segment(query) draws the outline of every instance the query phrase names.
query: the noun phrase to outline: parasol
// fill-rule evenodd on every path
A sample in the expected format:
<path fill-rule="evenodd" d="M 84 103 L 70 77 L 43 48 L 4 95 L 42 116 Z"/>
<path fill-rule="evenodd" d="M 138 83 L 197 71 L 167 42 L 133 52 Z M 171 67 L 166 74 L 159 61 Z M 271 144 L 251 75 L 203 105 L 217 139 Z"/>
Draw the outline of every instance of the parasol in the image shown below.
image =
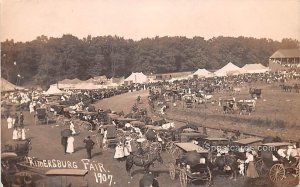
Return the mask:
<path fill-rule="evenodd" d="M 69 129 L 65 129 L 61 131 L 61 136 L 64 137 L 68 137 L 72 135 L 72 131 Z"/>

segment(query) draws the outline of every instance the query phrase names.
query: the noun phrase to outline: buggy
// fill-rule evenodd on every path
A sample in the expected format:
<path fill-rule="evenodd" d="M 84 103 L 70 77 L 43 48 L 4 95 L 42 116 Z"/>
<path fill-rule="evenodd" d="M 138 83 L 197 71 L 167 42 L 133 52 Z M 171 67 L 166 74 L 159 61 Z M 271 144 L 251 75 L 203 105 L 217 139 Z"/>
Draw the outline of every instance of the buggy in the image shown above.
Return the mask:
<path fill-rule="evenodd" d="M 284 149 L 288 147 L 288 146 L 292 146 L 292 144 L 288 142 L 275 142 L 271 143 L 267 143 L 262 145 L 260 155 L 261 159 L 256 162 L 255 165 L 258 172 L 260 176 L 264 176 L 269 175 L 269 179 L 274 183 L 277 184 L 281 182 L 285 179 L 287 175 L 291 175 L 291 174 L 299 177 L 299 157 L 297 157 L 295 162 L 294 163 L 286 162 L 288 161 L 284 158 L 280 158 L 277 152 L 277 150 L 281 148 Z M 275 160 L 273 159 L 276 158 Z"/>
<path fill-rule="evenodd" d="M 46 175 L 48 180 L 46 186 L 51 187 L 64 187 L 75 186 L 88 187 L 88 183 L 85 179 L 86 174 L 87 176 L 88 170 L 74 169 L 52 169 L 48 171 L 44 174 Z"/>
<path fill-rule="evenodd" d="M 48 113 L 46 108 L 37 108 L 36 111 L 36 113 L 34 117 L 35 119 L 35 124 L 40 123 L 44 123 L 45 125 L 45 122 L 48 126 L 49 120 Z"/>
<path fill-rule="evenodd" d="M 249 94 L 250 94 L 252 98 L 261 98 L 262 96 L 262 89 L 252 88 L 249 89 Z"/>
<path fill-rule="evenodd" d="M 176 147 L 176 151 L 172 154 L 173 158 L 169 165 L 169 173 L 172 180 L 176 180 L 176 175 L 178 174 L 181 186 L 182 187 L 187 187 L 191 183 L 195 183 L 199 184 L 206 186 L 210 186 L 212 179 L 210 168 L 208 166 L 208 151 L 201 147 L 195 144 L 191 143 L 175 143 Z"/>
<path fill-rule="evenodd" d="M 245 114 L 251 115 L 252 112 L 255 111 L 255 104 L 256 104 L 255 100 L 241 100 L 237 102 L 237 106 L 240 112 L 240 115 Z"/>
<path fill-rule="evenodd" d="M 225 114 L 232 113 L 230 114 L 234 113 L 235 110 L 236 112 L 237 107 L 236 103 L 235 98 L 229 99 L 221 99 L 220 97 L 219 102 L 219 106 L 221 106 L 224 113 Z"/>

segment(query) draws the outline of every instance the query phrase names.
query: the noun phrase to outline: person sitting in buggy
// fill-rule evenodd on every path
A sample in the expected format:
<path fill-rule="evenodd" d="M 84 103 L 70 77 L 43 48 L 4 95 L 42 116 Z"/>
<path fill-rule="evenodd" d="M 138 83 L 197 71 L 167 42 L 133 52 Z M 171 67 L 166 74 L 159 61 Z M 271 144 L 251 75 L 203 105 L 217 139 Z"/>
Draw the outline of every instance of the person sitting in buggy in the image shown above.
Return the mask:
<path fill-rule="evenodd" d="M 289 147 L 288 145 L 287 153 L 286 157 L 289 163 L 291 164 L 295 164 L 297 163 L 297 159 L 299 159 L 299 155 L 300 156 L 295 145 L 290 145 Z"/>

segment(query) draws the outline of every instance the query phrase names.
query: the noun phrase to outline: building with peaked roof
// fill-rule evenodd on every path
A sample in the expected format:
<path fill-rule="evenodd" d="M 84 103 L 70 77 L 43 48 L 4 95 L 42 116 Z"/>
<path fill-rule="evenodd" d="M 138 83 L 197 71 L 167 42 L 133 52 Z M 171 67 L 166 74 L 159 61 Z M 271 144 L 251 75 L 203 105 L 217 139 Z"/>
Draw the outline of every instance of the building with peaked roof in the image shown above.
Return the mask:
<path fill-rule="evenodd" d="M 269 61 L 269 68 L 273 71 L 284 70 L 295 67 L 299 67 L 300 65 L 300 49 L 280 49 L 278 50 L 270 56 Z"/>

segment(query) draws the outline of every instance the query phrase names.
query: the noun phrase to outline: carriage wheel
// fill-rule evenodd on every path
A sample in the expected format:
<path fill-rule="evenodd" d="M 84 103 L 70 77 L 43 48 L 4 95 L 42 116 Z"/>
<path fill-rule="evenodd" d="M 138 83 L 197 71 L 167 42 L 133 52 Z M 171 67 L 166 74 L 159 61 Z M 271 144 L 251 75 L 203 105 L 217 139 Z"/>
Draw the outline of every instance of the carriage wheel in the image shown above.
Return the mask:
<path fill-rule="evenodd" d="M 262 159 L 258 160 L 255 162 L 255 167 L 260 177 L 263 177 L 267 175 L 267 173 L 264 169 L 264 164 Z"/>
<path fill-rule="evenodd" d="M 154 142 L 150 144 L 150 153 L 153 153 L 151 154 L 156 153 L 161 153 L 162 149 L 162 147 L 161 143 L 157 142 Z"/>
<path fill-rule="evenodd" d="M 283 180 L 285 177 L 285 169 L 283 165 L 281 164 L 276 164 L 272 166 L 269 173 L 269 176 L 272 182 L 277 182 Z"/>
<path fill-rule="evenodd" d="M 300 163 L 298 163 L 295 170 L 296 170 L 296 176 L 300 177 L 299 172 L 300 174 L 299 167 Z"/>
<path fill-rule="evenodd" d="M 169 173 L 171 180 L 175 180 L 176 175 L 176 171 L 175 164 L 171 163 L 169 165 Z"/>
<path fill-rule="evenodd" d="M 179 176 L 181 187 L 187 187 L 188 179 L 187 174 L 185 169 L 181 169 L 179 175 Z"/>
<path fill-rule="evenodd" d="M 125 137 L 125 134 L 123 130 L 118 129 L 116 132 L 117 137 L 121 138 Z"/>
<path fill-rule="evenodd" d="M 141 145 L 142 148 L 145 152 L 148 148 L 149 149 L 150 144 L 149 140 L 146 140 L 142 142 Z"/>
<path fill-rule="evenodd" d="M 165 148 L 168 153 L 172 154 L 175 150 L 176 147 L 174 142 L 172 141 L 171 141 L 166 144 L 166 148 Z"/>
<path fill-rule="evenodd" d="M 135 133 L 130 133 L 130 137 L 134 140 L 138 139 L 139 138 L 139 134 Z"/>
<path fill-rule="evenodd" d="M 207 187 L 211 185 L 212 177 L 212 175 L 209 167 L 208 166 L 205 168 L 203 168 L 204 170 L 202 174 L 203 176 L 201 180 L 204 182 L 205 182 L 205 186 L 207 186 Z"/>

